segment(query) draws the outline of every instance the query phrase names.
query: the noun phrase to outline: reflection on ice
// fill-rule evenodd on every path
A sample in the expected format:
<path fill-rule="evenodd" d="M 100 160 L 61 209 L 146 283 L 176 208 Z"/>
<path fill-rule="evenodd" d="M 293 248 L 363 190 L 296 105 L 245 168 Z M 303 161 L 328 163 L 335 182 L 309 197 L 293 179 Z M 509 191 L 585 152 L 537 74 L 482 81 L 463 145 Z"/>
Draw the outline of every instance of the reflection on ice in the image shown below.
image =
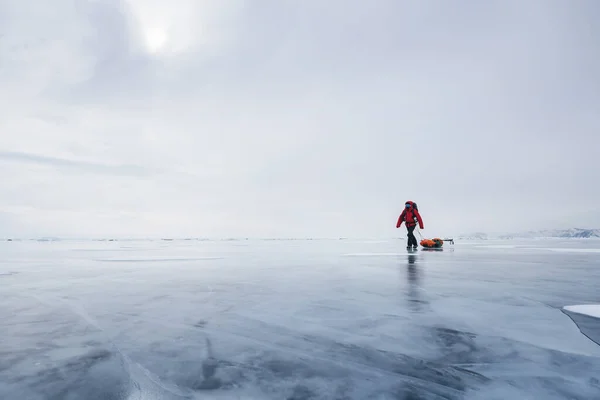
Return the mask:
<path fill-rule="evenodd" d="M 553 254 L 515 242 L 515 250 L 458 245 L 450 252 L 403 252 L 404 242 L 314 241 L 308 242 L 184 242 L 128 243 L 126 248 L 117 242 L 2 243 L 0 327 L 4 335 L 0 345 L 0 399 L 106 399 L 110 400 L 185 399 L 438 399 L 453 400 L 527 398 L 554 399 L 589 399 L 600 393 L 600 348 L 587 338 L 599 338 L 598 320 L 582 313 L 594 314 L 591 308 L 564 304 L 580 304 L 596 296 L 600 275 L 596 270 L 597 254 Z"/>
<path fill-rule="evenodd" d="M 409 254 L 407 257 L 408 260 L 406 270 L 406 275 L 408 286 L 407 294 L 410 308 L 415 312 L 420 312 L 427 303 L 427 301 L 422 293 L 422 274 L 421 267 L 417 263 L 417 255 L 413 254 Z"/>

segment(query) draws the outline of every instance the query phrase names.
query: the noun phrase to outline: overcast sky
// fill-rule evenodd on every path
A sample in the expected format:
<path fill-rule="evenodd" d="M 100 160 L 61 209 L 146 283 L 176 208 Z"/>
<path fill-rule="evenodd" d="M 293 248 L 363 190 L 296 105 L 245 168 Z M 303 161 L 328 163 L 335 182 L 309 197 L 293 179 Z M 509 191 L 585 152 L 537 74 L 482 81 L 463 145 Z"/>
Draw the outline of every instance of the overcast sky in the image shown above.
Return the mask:
<path fill-rule="evenodd" d="M 394 227 L 405 200 L 416 200 L 424 219 L 426 236 L 442 236 L 474 231 L 517 231 L 541 228 L 600 227 L 600 4 L 593 0 L 464 1 L 338 0 L 211 0 L 0 0 L 0 236 L 387 236 L 406 235 Z"/>

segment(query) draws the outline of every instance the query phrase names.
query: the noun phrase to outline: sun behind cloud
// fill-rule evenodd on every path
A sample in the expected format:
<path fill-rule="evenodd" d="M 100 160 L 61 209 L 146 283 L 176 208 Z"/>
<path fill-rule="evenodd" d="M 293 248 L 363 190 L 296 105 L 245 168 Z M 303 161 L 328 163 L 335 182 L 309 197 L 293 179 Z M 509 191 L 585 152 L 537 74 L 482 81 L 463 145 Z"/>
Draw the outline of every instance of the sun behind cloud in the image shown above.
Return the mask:
<path fill-rule="evenodd" d="M 148 51 L 152 53 L 158 53 L 165 48 L 168 42 L 168 36 L 167 32 L 163 29 L 156 27 L 151 27 L 144 32 L 145 44 Z"/>
<path fill-rule="evenodd" d="M 232 32 L 225 26 L 231 26 L 231 18 L 234 18 L 243 6 L 243 2 L 238 0 L 230 1 L 198 0 L 174 0 L 168 2 L 153 0 L 127 0 L 131 16 L 134 20 L 146 51 L 156 55 L 173 55 L 198 50 L 206 50 L 211 47 L 220 45 L 225 37 Z"/>

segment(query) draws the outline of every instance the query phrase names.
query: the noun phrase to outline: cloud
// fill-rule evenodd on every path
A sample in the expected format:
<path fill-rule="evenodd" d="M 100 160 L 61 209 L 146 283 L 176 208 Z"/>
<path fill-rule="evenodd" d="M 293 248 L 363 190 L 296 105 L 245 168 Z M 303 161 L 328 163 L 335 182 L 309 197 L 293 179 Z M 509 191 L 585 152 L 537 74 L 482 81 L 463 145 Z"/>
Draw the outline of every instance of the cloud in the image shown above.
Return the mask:
<path fill-rule="evenodd" d="M 0 4 L 0 82 L 2 86 L 0 130 L 0 164 L 5 172 L 0 193 L 0 212 L 12 221 L 1 230 L 53 235 L 328 236 L 376 236 L 405 235 L 393 227 L 405 199 L 418 201 L 431 236 L 474 230 L 508 230 L 551 227 L 572 219 L 573 225 L 585 225 L 599 200 L 597 168 L 600 51 L 594 42 L 599 32 L 593 19 L 600 7 L 590 0 L 567 5 L 561 1 L 421 2 L 377 1 L 280 2 L 157 0 L 65 1 L 35 4 L 6 0 Z"/>
<path fill-rule="evenodd" d="M 88 171 L 94 173 L 107 174 L 141 176 L 145 176 L 150 173 L 143 168 L 133 165 L 112 165 L 83 161 L 79 161 L 24 153 L 16 152 L 4 152 L 0 151 L 0 160 L 5 161 L 11 161 L 19 163 L 27 163 L 43 165 L 60 168 L 70 168 L 82 172 Z"/>

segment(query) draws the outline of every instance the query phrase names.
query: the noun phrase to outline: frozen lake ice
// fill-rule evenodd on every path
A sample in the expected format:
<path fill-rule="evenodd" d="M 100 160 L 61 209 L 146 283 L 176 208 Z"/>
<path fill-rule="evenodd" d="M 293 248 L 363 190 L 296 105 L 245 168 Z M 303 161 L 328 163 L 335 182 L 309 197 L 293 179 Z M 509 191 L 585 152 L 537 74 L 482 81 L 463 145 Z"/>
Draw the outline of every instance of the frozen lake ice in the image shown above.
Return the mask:
<path fill-rule="evenodd" d="M 17 241 L 0 243 L 0 398 L 9 400 L 260 399 L 545 399 L 600 399 L 600 345 L 600 321 L 589 306 L 600 303 L 600 240 L 458 241 L 440 251 L 405 252 L 403 240 L 191 241 Z"/>

